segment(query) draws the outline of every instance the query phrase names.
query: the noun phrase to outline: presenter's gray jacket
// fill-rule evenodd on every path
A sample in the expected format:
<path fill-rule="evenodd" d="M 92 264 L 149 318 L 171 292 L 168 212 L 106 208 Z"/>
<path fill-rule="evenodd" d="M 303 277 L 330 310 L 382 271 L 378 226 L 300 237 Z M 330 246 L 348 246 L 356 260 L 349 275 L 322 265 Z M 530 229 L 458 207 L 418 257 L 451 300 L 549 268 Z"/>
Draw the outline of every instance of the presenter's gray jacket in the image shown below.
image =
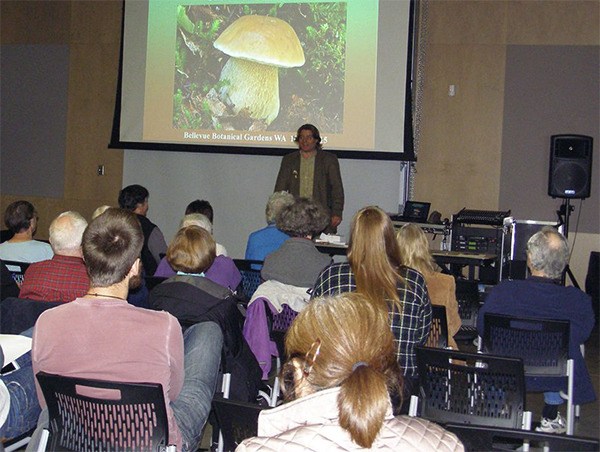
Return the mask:
<path fill-rule="evenodd" d="M 329 211 L 330 215 L 342 216 L 344 204 L 344 193 L 338 159 L 335 155 L 325 151 L 320 150 L 316 152 L 315 160 L 313 194 L 312 199 L 319 203 Z M 274 191 L 287 191 L 295 196 L 299 196 L 300 188 L 300 151 L 295 151 L 283 157 L 281 164 Z"/>

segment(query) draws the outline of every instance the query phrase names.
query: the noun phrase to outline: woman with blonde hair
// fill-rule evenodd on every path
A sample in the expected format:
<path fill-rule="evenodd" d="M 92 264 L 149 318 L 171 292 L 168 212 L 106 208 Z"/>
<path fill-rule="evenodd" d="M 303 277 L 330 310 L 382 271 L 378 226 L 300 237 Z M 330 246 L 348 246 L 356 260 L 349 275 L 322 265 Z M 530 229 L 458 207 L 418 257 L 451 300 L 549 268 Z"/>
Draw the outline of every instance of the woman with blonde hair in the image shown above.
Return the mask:
<path fill-rule="evenodd" d="M 216 244 L 210 232 L 200 226 L 192 225 L 180 228 L 167 250 L 167 261 L 177 273 L 154 287 L 149 296 L 149 303 L 152 309 L 166 311 L 176 317 L 184 330 L 198 323 L 210 321 L 215 322 L 220 328 L 223 335 L 223 365 L 225 369 L 231 369 L 232 376 L 231 397 L 238 400 L 250 401 L 255 400 L 261 376 L 261 371 L 242 334 L 243 317 L 237 305 L 237 299 L 231 290 L 218 284 L 207 277 L 206 273 L 216 259 Z"/>
<path fill-rule="evenodd" d="M 388 313 L 390 326 L 395 339 L 396 355 L 404 374 L 406 389 L 412 388 L 416 382 L 417 374 L 414 349 L 415 345 L 423 345 L 427 341 L 431 324 L 431 305 L 424 278 L 418 271 L 402 265 L 400 254 L 393 227 L 388 215 L 378 207 L 370 206 L 359 210 L 352 220 L 347 263 L 335 263 L 326 268 L 319 276 L 313 289 L 313 297 L 324 296 L 356 291 L 363 294 L 373 304 Z"/>
<path fill-rule="evenodd" d="M 233 260 L 228 256 L 224 247 L 215 241 L 215 246 L 216 256 L 209 268 L 205 270 L 205 275 L 208 279 L 232 290 L 236 290 L 241 282 L 242 277 Z M 197 226 L 206 230 L 212 235 L 212 224 L 206 215 L 198 213 L 191 213 L 184 216 L 180 223 L 180 229 L 190 226 Z M 168 257 L 164 256 L 158 265 L 154 275 L 156 277 L 170 277 L 176 274 L 176 271 L 169 262 Z"/>
<path fill-rule="evenodd" d="M 456 437 L 439 426 L 423 419 L 403 416 L 394 417 L 388 393 L 397 392 L 401 382 L 401 374 L 395 354 L 394 338 L 390 331 L 386 312 L 366 300 L 365 296 L 357 293 L 347 293 L 336 296 L 315 299 L 297 317 L 286 335 L 285 346 L 289 359 L 282 368 L 282 389 L 288 402 L 276 408 L 261 412 L 258 425 L 258 437 L 247 439 L 238 446 L 237 451 L 305 450 L 353 450 L 365 448 L 380 450 L 458 451 L 464 449 Z"/>
<path fill-rule="evenodd" d="M 454 349 L 459 349 L 453 336 L 460 330 L 461 323 L 456 296 L 456 284 L 453 276 L 441 273 L 429 250 L 429 243 L 425 234 L 417 224 L 406 224 L 397 231 L 396 235 L 401 252 L 402 264 L 418 271 L 424 275 L 428 291 L 432 304 L 444 306 L 446 310 L 448 329 L 448 345 Z"/>

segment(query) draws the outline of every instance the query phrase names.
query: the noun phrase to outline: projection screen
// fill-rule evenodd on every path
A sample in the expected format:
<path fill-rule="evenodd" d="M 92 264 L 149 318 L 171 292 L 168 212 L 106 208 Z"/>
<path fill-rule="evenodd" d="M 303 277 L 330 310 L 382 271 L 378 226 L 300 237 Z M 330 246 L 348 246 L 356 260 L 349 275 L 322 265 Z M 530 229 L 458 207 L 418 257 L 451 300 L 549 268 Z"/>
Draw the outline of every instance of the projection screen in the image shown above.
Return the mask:
<path fill-rule="evenodd" d="M 409 0 L 283 1 L 277 3 L 258 0 L 237 1 L 183 0 L 124 0 L 124 10 L 121 67 L 110 148 L 281 155 L 290 151 L 297 127 L 310 122 L 320 129 L 324 147 L 341 157 L 413 161 L 410 90 L 413 2 Z"/>

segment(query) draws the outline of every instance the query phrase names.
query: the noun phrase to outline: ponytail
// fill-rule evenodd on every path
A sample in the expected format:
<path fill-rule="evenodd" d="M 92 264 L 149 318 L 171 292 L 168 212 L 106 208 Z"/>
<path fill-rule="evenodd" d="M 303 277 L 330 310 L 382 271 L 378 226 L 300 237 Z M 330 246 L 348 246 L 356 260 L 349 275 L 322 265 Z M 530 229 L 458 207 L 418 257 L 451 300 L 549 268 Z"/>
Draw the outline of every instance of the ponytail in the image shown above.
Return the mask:
<path fill-rule="evenodd" d="M 353 441 L 363 448 L 370 448 L 381 428 L 389 405 L 389 396 L 386 381 L 386 376 L 372 367 L 361 362 L 359 366 L 354 366 L 349 376 L 341 385 L 338 401 L 339 418 L 340 426 L 349 432 Z"/>

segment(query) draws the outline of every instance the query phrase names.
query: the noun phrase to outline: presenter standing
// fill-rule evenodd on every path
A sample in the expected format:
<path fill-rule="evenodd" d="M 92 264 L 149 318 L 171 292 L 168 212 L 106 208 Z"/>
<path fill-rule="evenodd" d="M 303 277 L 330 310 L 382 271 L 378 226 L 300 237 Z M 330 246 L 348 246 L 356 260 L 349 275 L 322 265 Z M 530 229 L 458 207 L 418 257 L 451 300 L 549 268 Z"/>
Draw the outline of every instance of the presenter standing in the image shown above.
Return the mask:
<path fill-rule="evenodd" d="M 337 226 L 341 223 L 344 203 L 344 193 L 338 159 L 335 155 L 322 150 L 320 132 L 313 124 L 304 124 L 298 130 L 295 140 L 298 144 L 299 149 L 283 157 L 277 179 L 274 191 L 286 191 L 296 196 L 309 198 L 320 204 L 328 211 L 330 218 L 330 223 L 324 232 L 333 233 L 337 232 Z"/>

